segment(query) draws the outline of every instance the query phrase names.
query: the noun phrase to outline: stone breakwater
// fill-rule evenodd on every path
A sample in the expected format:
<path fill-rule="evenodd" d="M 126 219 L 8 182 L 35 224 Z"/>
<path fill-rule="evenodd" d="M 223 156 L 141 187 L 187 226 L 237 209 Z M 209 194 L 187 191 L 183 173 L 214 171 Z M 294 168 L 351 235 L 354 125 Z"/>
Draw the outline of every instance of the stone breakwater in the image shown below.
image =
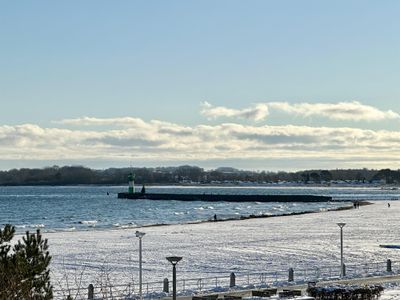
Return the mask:
<path fill-rule="evenodd" d="M 139 200 L 143 199 L 150 200 L 167 200 L 190 201 L 229 202 L 324 202 L 333 201 L 332 197 L 328 196 L 306 195 L 247 195 L 239 194 L 241 195 L 215 194 L 197 194 L 163 193 L 118 193 L 118 198 Z"/>

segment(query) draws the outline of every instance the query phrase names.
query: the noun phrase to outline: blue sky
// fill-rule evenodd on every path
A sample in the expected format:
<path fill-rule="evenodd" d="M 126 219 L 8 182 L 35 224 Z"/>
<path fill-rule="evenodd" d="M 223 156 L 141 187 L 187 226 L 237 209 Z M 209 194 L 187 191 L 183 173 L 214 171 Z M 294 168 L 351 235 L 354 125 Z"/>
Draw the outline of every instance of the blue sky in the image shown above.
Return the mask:
<path fill-rule="evenodd" d="M 0 168 L 28 166 L 43 166 L 55 163 L 77 163 L 97 167 L 132 165 L 169 165 L 192 163 L 207 167 L 227 165 L 256 169 L 295 169 L 311 167 L 399 167 L 396 152 L 398 148 L 400 96 L 400 40 L 398 36 L 400 3 L 396 1 L 95 1 L 1 1 L 0 12 Z M 347 128 L 348 138 L 358 136 L 356 142 L 334 140 L 326 146 L 324 134 L 332 135 L 335 128 Z M 259 104 L 265 105 L 268 112 L 260 119 L 240 113 L 254 108 Z M 165 125 L 156 124 L 152 121 L 174 124 L 175 134 L 162 136 Z M 332 111 L 345 107 L 358 102 L 344 115 L 329 116 Z M 141 120 L 141 124 L 128 120 L 124 126 L 117 120 L 125 117 Z M 252 137 L 237 135 L 237 126 L 242 126 L 241 132 L 253 133 Z M 310 139 L 321 127 L 326 131 L 316 139 Z M 302 106 L 283 110 L 282 103 Z M 81 124 L 84 117 L 91 117 L 91 124 Z M 221 108 L 236 110 L 236 114 L 228 113 Z M 207 126 L 213 129 L 205 134 L 202 130 Z M 284 143 L 276 135 L 288 137 Z M 302 141 L 297 134 L 304 131 Z M 373 148 L 381 142 L 382 149 Z M 224 124 L 232 124 L 228 130 Z"/>

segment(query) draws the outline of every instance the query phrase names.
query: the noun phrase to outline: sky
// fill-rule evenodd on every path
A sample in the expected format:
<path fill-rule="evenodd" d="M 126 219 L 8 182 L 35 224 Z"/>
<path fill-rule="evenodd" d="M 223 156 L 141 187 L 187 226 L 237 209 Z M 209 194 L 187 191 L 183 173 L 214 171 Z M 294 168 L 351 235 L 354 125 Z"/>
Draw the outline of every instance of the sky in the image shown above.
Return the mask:
<path fill-rule="evenodd" d="M 255 1 L 172 1 L 104 1 L 98 0 L 76 1 L 0 1 L 0 169 L 62 165 L 83 165 L 95 168 L 134 166 L 170 166 L 186 164 L 202 166 L 207 169 L 225 166 L 257 170 L 295 170 L 317 168 L 400 168 L 399 150 L 400 142 L 400 58 L 399 17 L 400 1 Z"/>

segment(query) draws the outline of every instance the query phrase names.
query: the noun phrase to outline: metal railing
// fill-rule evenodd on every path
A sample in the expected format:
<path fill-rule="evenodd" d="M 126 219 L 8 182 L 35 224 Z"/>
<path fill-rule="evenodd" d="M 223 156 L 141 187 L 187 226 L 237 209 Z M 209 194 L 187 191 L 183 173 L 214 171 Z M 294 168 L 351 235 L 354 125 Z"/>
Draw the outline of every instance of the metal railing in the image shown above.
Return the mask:
<path fill-rule="evenodd" d="M 335 265 L 297 269 L 293 267 L 293 277 L 291 282 L 288 270 L 252 273 L 238 273 L 234 274 L 234 283 L 232 286 L 232 273 L 225 276 L 207 277 L 177 280 L 177 291 L 178 295 L 185 295 L 213 293 L 242 289 L 261 288 L 271 286 L 305 283 L 309 281 L 323 281 L 327 280 L 340 279 L 340 266 Z M 90 292 L 87 287 L 64 289 L 54 289 L 54 299 L 65 299 L 69 296 L 73 299 L 122 299 L 126 300 L 133 299 L 138 299 L 139 287 L 138 282 L 129 282 L 131 283 L 117 285 L 107 284 L 102 284 L 92 287 L 93 298 L 90 298 Z M 346 278 L 358 278 L 375 276 L 393 274 L 400 274 L 400 261 L 388 261 L 384 262 L 378 262 L 359 264 L 352 264 L 346 265 Z M 143 293 L 143 297 L 147 299 L 158 299 L 165 296 L 170 296 L 172 282 L 167 282 L 167 287 L 164 280 L 154 282 L 146 282 L 142 284 Z"/>

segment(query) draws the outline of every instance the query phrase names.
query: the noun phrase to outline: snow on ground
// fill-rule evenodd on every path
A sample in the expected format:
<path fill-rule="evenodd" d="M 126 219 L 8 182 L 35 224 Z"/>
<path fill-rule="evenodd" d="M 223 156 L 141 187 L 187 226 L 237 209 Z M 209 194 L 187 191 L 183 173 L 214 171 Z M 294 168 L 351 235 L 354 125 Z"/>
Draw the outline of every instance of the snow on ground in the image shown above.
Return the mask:
<path fill-rule="evenodd" d="M 379 299 L 382 300 L 399 300 L 400 298 L 400 289 L 398 288 L 396 288 L 392 289 L 390 288 L 384 291 L 384 292 Z"/>
<path fill-rule="evenodd" d="M 204 223 L 200 224 L 160 226 L 139 228 L 146 233 L 143 239 L 143 272 L 144 282 L 159 281 L 166 277 L 171 277 L 171 265 L 166 261 L 165 256 L 182 256 L 183 260 L 178 265 L 178 278 L 192 278 L 228 275 L 232 272 L 238 273 L 286 270 L 290 267 L 297 269 L 328 265 L 338 265 L 340 261 L 340 232 L 336 222 L 345 222 L 344 233 L 344 255 L 346 264 L 384 262 L 389 258 L 395 261 L 400 261 L 400 250 L 379 248 L 379 244 L 400 244 L 400 202 L 393 202 L 389 209 L 386 202 L 376 202 L 372 205 L 349 210 L 316 213 L 310 214 L 238 221 Z M 99 274 L 107 274 L 113 283 L 126 283 L 131 280 L 138 281 L 138 240 L 135 236 L 136 229 L 46 233 L 53 258 L 52 266 L 53 278 L 61 278 L 62 275 L 69 274 L 69 279 L 83 274 L 84 283 L 99 281 Z"/>

